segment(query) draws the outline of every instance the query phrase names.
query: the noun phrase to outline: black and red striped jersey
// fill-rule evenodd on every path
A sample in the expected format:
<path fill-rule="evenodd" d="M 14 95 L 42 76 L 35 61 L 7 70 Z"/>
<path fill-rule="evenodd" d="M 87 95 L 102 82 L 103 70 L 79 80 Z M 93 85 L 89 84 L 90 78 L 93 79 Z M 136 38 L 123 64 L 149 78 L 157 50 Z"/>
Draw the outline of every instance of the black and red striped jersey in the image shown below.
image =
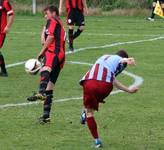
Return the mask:
<path fill-rule="evenodd" d="M 10 0 L 0 0 L 0 33 L 3 33 L 3 31 L 7 24 L 7 15 L 13 15 L 14 13 L 12 9 L 12 7 L 9 1 Z"/>
<path fill-rule="evenodd" d="M 46 31 L 45 31 L 46 33 L 45 34 L 52 36 L 54 36 L 54 40 L 49 46 L 47 49 L 49 50 L 47 51 L 50 51 L 56 54 L 57 56 L 58 54 L 59 60 L 60 60 L 64 58 L 65 56 L 65 47 L 66 33 L 63 25 L 60 19 L 56 17 L 57 18 L 53 18 L 49 20 L 48 21 L 46 27 Z"/>
<path fill-rule="evenodd" d="M 83 0 L 66 0 L 66 9 L 73 9 L 71 8 L 75 9 L 79 9 L 77 10 L 83 11 L 84 5 L 83 4 Z"/>

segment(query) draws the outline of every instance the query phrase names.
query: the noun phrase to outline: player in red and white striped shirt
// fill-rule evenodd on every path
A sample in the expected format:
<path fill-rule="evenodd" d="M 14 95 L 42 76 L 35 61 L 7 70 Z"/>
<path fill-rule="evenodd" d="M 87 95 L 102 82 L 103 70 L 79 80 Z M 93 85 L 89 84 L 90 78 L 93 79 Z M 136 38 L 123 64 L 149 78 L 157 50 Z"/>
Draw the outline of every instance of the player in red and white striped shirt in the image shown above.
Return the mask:
<path fill-rule="evenodd" d="M 138 91 L 138 87 L 129 88 L 122 84 L 118 81 L 116 80 L 116 76 L 122 72 L 126 67 L 128 65 L 135 65 L 135 61 L 134 58 L 128 58 L 128 55 L 126 51 L 122 50 L 120 50 L 120 51 L 115 54 L 117 55 L 105 55 L 99 58 L 86 74 L 80 81 L 80 83 L 83 87 L 83 99 L 84 111 L 82 112 L 81 119 L 81 123 L 84 124 L 87 122 L 88 127 L 92 135 L 95 140 L 95 144 L 96 148 L 102 147 L 102 144 L 100 140 L 98 135 L 97 126 L 96 122 L 94 118 L 94 111 L 97 110 L 98 112 L 99 104 L 100 103 L 104 103 L 104 99 L 110 94 L 113 88 L 113 84 L 117 88 L 126 92 L 130 93 L 134 93 Z"/>
<path fill-rule="evenodd" d="M 14 18 L 14 12 L 13 12 L 11 4 L 10 5 L 9 0 L 0 0 L 0 49 L 2 48 L 6 35 L 6 33 L 8 33 L 13 22 Z M 1 69 L 0 76 L 6 77 L 7 76 L 8 76 L 5 66 L 5 63 L 4 58 L 1 52 L 0 53 L 0 65 Z M 7 18 L 7 14 L 8 16 L 8 21 Z"/>

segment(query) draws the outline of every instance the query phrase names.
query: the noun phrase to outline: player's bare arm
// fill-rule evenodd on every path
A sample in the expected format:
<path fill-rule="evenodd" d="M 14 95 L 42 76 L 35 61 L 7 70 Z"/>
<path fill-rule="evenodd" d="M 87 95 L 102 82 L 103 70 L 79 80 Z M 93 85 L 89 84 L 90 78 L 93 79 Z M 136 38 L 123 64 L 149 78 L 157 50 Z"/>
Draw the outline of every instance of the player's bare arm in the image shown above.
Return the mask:
<path fill-rule="evenodd" d="M 41 33 L 41 44 L 44 45 L 45 43 L 45 33 L 46 27 L 44 26 Z"/>
<path fill-rule="evenodd" d="M 44 46 L 43 46 L 41 51 L 38 56 L 38 60 L 40 60 L 43 56 L 45 52 L 49 45 L 53 42 L 54 38 L 54 36 L 50 36 L 50 34 L 47 38 L 47 40 L 45 42 Z"/>
<path fill-rule="evenodd" d="M 122 60 L 120 62 L 124 64 L 125 63 L 127 63 L 127 65 L 133 65 L 131 66 L 136 65 L 135 60 L 132 56 L 131 58 L 122 58 Z"/>
<path fill-rule="evenodd" d="M 84 12 L 87 16 L 88 13 L 88 9 L 87 5 L 86 0 L 83 0 Z"/>
<path fill-rule="evenodd" d="M 14 19 L 14 14 L 10 15 L 9 14 L 8 21 L 6 27 L 5 27 L 3 32 L 6 34 L 7 33 L 8 33 L 13 23 Z"/>
<path fill-rule="evenodd" d="M 60 0 L 59 5 L 59 15 L 62 15 L 63 4 L 64 0 Z"/>
<path fill-rule="evenodd" d="M 137 92 L 139 88 L 137 87 L 128 88 L 128 87 L 122 84 L 122 83 L 115 79 L 115 82 L 114 80 L 113 84 L 116 88 L 129 93 L 136 93 Z"/>

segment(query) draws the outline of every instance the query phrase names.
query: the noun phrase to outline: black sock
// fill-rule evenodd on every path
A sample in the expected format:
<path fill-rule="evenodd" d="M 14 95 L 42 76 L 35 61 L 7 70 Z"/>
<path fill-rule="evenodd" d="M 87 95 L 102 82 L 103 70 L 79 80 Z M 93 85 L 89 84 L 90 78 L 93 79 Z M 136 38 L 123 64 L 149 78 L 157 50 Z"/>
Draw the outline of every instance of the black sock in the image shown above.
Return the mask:
<path fill-rule="evenodd" d="M 69 37 L 69 45 L 72 46 L 73 46 L 73 32 L 74 30 L 73 29 L 69 29 L 68 33 Z"/>
<path fill-rule="evenodd" d="M 47 87 L 49 80 L 50 72 L 48 71 L 42 71 L 40 75 L 41 77 L 40 78 L 40 82 L 39 93 L 43 94 L 45 91 Z"/>
<path fill-rule="evenodd" d="M 5 65 L 4 57 L 3 56 L 1 52 L 0 55 L 0 64 L 1 70 L 3 73 L 7 73 Z"/>
<path fill-rule="evenodd" d="M 153 7 L 151 17 L 152 18 L 154 19 L 155 15 L 154 13 L 155 7 Z"/>
<path fill-rule="evenodd" d="M 48 118 L 50 117 L 50 113 L 52 104 L 53 92 L 52 90 L 48 90 L 50 91 L 45 91 L 46 97 L 46 99 L 44 103 L 43 110 L 43 117 Z"/>
<path fill-rule="evenodd" d="M 74 33 L 73 38 L 74 39 L 78 37 L 82 32 L 84 30 L 76 29 L 78 30 Z"/>

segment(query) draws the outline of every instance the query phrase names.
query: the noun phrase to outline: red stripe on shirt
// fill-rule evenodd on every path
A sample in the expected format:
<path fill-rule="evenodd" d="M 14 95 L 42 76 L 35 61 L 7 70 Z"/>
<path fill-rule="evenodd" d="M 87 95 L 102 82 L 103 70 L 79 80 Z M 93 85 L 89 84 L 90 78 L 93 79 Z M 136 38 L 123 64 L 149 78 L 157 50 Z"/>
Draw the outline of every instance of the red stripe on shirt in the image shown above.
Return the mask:
<path fill-rule="evenodd" d="M 98 72 L 99 68 L 99 64 L 96 64 L 93 76 L 93 79 L 97 79 Z"/>
<path fill-rule="evenodd" d="M 103 68 L 103 70 L 102 81 L 106 81 L 107 75 L 107 68 Z"/>

